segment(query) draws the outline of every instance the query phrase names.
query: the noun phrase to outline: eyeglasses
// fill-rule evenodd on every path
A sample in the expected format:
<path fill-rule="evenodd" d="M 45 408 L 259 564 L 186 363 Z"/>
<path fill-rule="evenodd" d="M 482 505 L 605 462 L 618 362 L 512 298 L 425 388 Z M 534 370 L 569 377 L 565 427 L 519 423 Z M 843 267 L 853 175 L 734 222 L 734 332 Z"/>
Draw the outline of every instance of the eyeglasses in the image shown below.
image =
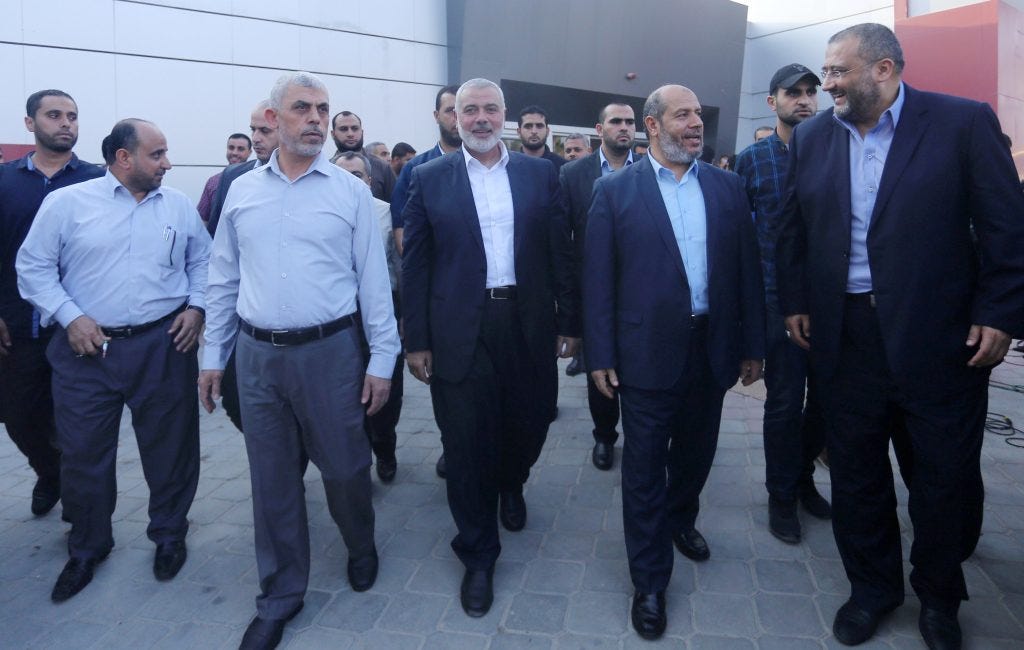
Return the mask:
<path fill-rule="evenodd" d="M 834 67 L 826 68 L 823 67 L 820 72 L 823 80 L 827 79 L 840 80 L 850 73 L 855 72 L 874 65 L 874 64 L 879 62 L 881 59 L 870 62 L 858 67 L 851 69 L 846 69 Z"/>

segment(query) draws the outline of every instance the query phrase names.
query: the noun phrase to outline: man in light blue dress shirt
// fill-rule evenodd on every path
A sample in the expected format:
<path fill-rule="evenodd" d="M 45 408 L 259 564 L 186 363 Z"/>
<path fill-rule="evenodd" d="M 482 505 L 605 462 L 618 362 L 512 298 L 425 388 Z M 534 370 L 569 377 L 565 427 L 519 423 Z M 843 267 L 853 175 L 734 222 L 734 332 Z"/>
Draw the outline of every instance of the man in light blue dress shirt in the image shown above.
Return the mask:
<path fill-rule="evenodd" d="M 196 346 L 203 323 L 210 239 L 193 205 L 181 192 L 161 186 L 163 175 L 170 169 L 165 138 L 154 124 L 131 118 L 118 123 L 103 142 L 103 154 L 109 168 L 105 176 L 52 192 L 44 201 L 17 257 L 19 292 L 40 311 L 42 325 L 59 324 L 46 352 L 53 369 L 53 389 L 58 445 L 62 452 L 62 497 L 65 515 L 73 525 L 67 542 L 70 558 L 53 588 L 52 599 L 58 603 L 75 595 L 90 582 L 96 564 L 106 558 L 114 544 L 111 522 L 116 496 L 115 467 L 119 425 L 124 405 L 130 408 L 150 497 L 148 536 L 157 546 L 153 569 L 157 580 L 173 579 L 186 559 L 187 515 L 197 487 L 199 467 L 198 406 L 193 386 L 198 372 Z"/>
<path fill-rule="evenodd" d="M 332 164 L 322 152 L 329 121 L 328 91 L 320 80 L 307 73 L 284 74 L 273 88 L 265 119 L 278 130 L 279 146 L 268 162 L 237 179 L 228 191 L 210 262 L 209 321 L 199 391 L 205 408 L 212 412 L 228 357 L 237 337 L 236 360 L 242 421 L 252 480 L 256 556 L 261 593 L 256 600 L 257 614 L 246 631 L 240 647 L 248 650 L 277 647 L 285 625 L 302 607 L 309 576 L 310 550 L 303 475 L 305 457 L 320 469 L 329 509 L 348 550 L 348 578 L 353 591 L 365 591 L 374 584 L 378 568 L 370 478 L 371 452 L 363 423 L 388 401 L 392 373 L 400 348 L 386 257 L 370 191 L 362 181 Z M 359 326 L 363 327 L 369 347 L 368 362 L 361 349 Z"/>

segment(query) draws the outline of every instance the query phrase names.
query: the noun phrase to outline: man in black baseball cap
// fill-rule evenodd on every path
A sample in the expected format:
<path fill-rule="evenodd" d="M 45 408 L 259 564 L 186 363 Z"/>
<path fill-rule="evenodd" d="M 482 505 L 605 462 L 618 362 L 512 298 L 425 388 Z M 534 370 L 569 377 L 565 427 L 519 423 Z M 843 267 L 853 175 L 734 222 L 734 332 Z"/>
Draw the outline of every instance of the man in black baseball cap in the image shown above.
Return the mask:
<path fill-rule="evenodd" d="M 795 63 L 780 68 L 771 78 L 768 105 L 777 114 L 775 131 L 738 154 L 734 171 L 742 177 L 755 220 L 766 292 L 767 338 L 765 373 L 766 395 L 763 430 L 766 464 L 766 485 L 769 495 L 769 529 L 774 536 L 787 543 L 795 544 L 801 540 L 801 526 L 797 514 L 798 503 L 815 518 L 830 518 L 830 505 L 817 491 L 813 482 L 814 460 L 824 446 L 824 424 L 813 392 L 808 391 L 805 405 L 805 391 L 808 370 L 806 352 L 788 341 L 779 305 L 775 277 L 775 246 L 784 199 L 783 192 L 789 164 L 788 145 L 795 126 L 816 114 L 818 78 L 808 67 Z"/>

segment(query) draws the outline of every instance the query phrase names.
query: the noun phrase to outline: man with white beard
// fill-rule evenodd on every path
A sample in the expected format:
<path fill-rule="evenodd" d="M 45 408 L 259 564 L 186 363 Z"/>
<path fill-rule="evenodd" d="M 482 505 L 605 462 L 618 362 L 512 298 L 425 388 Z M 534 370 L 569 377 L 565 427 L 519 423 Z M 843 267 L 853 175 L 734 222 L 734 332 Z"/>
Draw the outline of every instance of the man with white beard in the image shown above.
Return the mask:
<path fill-rule="evenodd" d="M 567 218 L 561 207 L 557 175 L 551 162 L 508 151 L 500 139 L 505 117 L 505 102 L 499 86 L 485 79 L 472 79 L 461 86 L 454 99 L 462 148 L 413 169 L 409 197 L 403 213 L 405 250 L 403 258 L 402 299 L 408 366 L 417 379 L 430 384 L 435 416 L 440 429 L 447 466 L 447 498 L 458 532 L 451 545 L 467 569 L 461 586 L 461 603 L 468 616 L 485 616 L 493 601 L 493 570 L 500 551 L 497 518 L 508 531 L 520 531 L 527 521 L 523 485 L 544 441 L 554 404 L 557 356 L 572 357 L 579 337 L 571 242 Z"/>

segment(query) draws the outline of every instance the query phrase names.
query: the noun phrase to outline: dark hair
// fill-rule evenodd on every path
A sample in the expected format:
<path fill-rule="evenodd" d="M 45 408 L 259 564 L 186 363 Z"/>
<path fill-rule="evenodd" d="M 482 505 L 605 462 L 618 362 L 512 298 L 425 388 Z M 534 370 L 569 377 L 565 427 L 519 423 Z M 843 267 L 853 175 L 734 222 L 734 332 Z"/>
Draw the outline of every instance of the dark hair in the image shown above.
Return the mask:
<path fill-rule="evenodd" d="M 416 154 L 416 150 L 410 145 L 404 142 L 399 142 L 393 147 L 391 154 L 392 158 L 400 158 L 410 154 Z"/>
<path fill-rule="evenodd" d="M 548 116 L 545 110 L 539 106 L 535 105 L 528 105 L 519 112 L 518 119 L 518 126 L 522 128 L 524 116 L 528 114 L 540 114 L 544 119 L 545 124 L 547 126 Z"/>
<path fill-rule="evenodd" d="M 332 131 L 336 125 L 336 121 L 339 116 L 343 116 L 348 117 L 350 116 L 355 117 L 361 128 L 361 118 L 357 115 L 351 111 L 343 110 L 334 115 L 331 121 L 331 125 Z"/>
<path fill-rule="evenodd" d="M 43 99 L 49 96 L 64 97 L 77 104 L 73 98 L 66 92 L 56 89 L 44 89 L 31 94 L 26 101 L 26 115 L 30 118 L 34 118 L 36 113 L 39 109 Z"/>
<path fill-rule="evenodd" d="M 859 42 L 857 55 L 866 62 L 875 62 L 885 59 L 891 59 L 894 63 L 895 72 L 899 73 L 903 70 L 904 62 L 902 49 L 894 33 L 886 26 L 876 23 L 862 23 L 842 30 L 831 37 L 828 42 L 830 44 L 850 38 L 858 38 Z"/>
<path fill-rule="evenodd" d="M 631 107 L 631 104 L 623 100 L 614 100 L 607 103 L 600 111 L 598 115 L 598 123 L 603 123 L 606 117 L 607 108 L 611 106 L 624 106 Z"/>
<path fill-rule="evenodd" d="M 232 133 L 228 138 L 228 140 L 239 139 L 243 139 L 247 141 L 247 145 L 250 150 L 252 147 L 252 143 L 250 137 L 242 133 Z"/>
<path fill-rule="evenodd" d="M 147 121 L 136 118 L 128 118 L 120 121 L 115 124 L 110 134 L 103 139 L 101 146 L 101 150 L 104 161 L 109 165 L 114 164 L 117 151 L 121 149 L 134 153 L 137 149 L 139 143 L 137 129 L 137 125 Z"/>
<path fill-rule="evenodd" d="M 438 111 L 440 108 L 442 96 L 446 94 L 450 94 L 454 97 L 457 93 L 460 85 L 449 85 L 440 89 L 437 94 L 435 98 L 435 111 Z"/>

